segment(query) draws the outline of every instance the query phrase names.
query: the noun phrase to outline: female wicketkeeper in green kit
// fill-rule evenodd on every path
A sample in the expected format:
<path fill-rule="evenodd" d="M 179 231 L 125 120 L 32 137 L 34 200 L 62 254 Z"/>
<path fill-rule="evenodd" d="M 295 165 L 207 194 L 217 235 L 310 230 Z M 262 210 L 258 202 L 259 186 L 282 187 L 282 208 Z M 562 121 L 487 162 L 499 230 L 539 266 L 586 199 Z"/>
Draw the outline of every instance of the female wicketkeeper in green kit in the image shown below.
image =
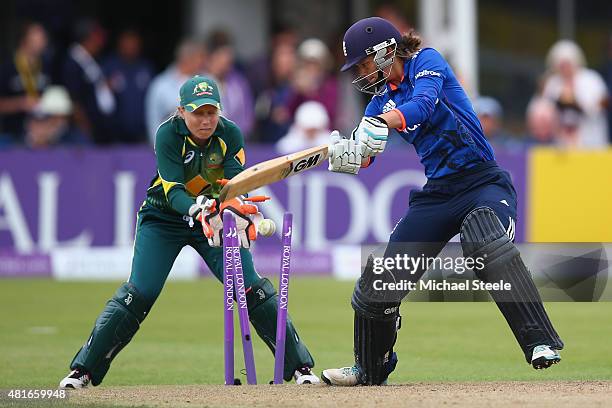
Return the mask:
<path fill-rule="evenodd" d="M 271 282 L 256 273 L 249 249 L 251 240 L 256 238 L 256 230 L 252 219 L 239 199 L 219 205 L 217 198 L 220 188 L 219 180 L 232 178 L 243 170 L 245 156 L 241 131 L 234 123 L 220 115 L 221 100 L 217 84 L 210 78 L 195 76 L 187 81 L 180 89 L 180 104 L 175 115 L 161 124 L 157 131 L 155 145 L 157 172 L 148 189 L 146 199 L 138 213 L 131 273 L 129 279 L 119 287 L 96 320 L 92 333 L 73 359 L 70 365 L 71 372 L 59 383 L 61 388 L 83 388 L 91 382 L 94 386 L 101 383 L 114 357 L 127 345 L 138 330 L 160 293 L 176 257 L 184 246 L 189 245 L 199 253 L 218 280 L 223 280 L 223 266 L 221 242 L 222 230 L 222 219 L 219 208 L 223 207 L 235 213 L 242 248 L 241 253 L 250 320 L 262 340 L 274 351 L 277 309 L 277 294 Z M 320 382 L 311 370 L 315 362 L 288 318 L 284 376 L 288 382 L 293 376 L 298 384 Z M 209 199 L 216 199 L 215 205 L 211 208 Z M 202 222 L 207 232 L 205 237 Z"/>

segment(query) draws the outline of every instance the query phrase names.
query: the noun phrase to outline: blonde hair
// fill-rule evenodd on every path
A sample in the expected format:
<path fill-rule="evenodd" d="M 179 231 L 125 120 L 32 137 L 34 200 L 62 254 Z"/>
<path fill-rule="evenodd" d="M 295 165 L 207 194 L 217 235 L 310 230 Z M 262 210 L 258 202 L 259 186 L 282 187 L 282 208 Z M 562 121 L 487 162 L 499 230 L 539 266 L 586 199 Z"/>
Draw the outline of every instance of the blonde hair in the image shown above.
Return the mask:
<path fill-rule="evenodd" d="M 568 60 L 578 67 L 584 67 L 586 63 L 584 54 L 582 50 L 575 42 L 568 40 L 560 40 L 553 45 L 549 51 L 546 60 L 549 69 L 555 69 L 561 61 Z"/>

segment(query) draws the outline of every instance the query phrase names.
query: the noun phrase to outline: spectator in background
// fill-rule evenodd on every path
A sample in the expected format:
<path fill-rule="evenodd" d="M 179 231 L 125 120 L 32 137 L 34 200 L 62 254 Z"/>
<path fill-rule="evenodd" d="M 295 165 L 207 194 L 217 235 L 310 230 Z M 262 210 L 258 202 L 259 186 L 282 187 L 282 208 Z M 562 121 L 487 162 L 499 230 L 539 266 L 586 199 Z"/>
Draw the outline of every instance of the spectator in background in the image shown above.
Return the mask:
<path fill-rule="evenodd" d="M 308 101 L 299 106 L 296 112 L 294 123 L 287 134 L 276 143 L 276 150 L 282 154 L 286 154 L 294 152 L 323 144 L 328 144 L 330 141 L 330 124 L 329 117 L 325 108 L 321 103 L 314 101 Z"/>
<path fill-rule="evenodd" d="M 250 84 L 254 96 L 257 97 L 262 93 L 277 83 L 274 73 L 274 55 L 277 50 L 282 49 L 291 49 L 294 53 L 297 46 L 297 34 L 292 26 L 280 24 L 276 24 L 273 28 L 273 32 L 269 44 L 269 49 L 264 53 L 255 57 L 249 63 L 245 74 Z"/>
<path fill-rule="evenodd" d="M 605 83 L 598 73 L 585 67 L 585 59 L 581 49 L 573 41 L 563 40 L 556 43 L 550 50 L 547 57 L 547 63 L 549 70 L 549 74 L 544 83 L 542 95 L 556 104 L 559 112 L 561 126 L 559 135 L 564 139 L 564 143 L 578 147 L 599 148 L 606 146 L 608 132 L 605 114 L 605 106 L 608 96 Z"/>
<path fill-rule="evenodd" d="M 5 133 L 11 138 L 11 142 L 15 142 L 23 135 L 25 118 L 35 107 L 43 91 L 50 82 L 49 67 L 43 56 L 48 42 L 47 34 L 43 26 L 37 23 L 28 22 L 21 25 L 16 49 L 13 55 L 0 65 L 0 116 L 2 120 L 0 125 L 1 133 Z"/>
<path fill-rule="evenodd" d="M 72 103 L 66 90 L 60 86 L 49 86 L 44 92 L 39 103 L 26 121 L 24 141 L 27 146 L 33 149 L 43 149 L 65 144 L 87 144 L 87 138 L 82 134 L 72 125 L 70 120 L 72 112 Z"/>
<path fill-rule="evenodd" d="M 291 84 L 291 79 L 296 67 L 297 60 L 295 47 L 288 43 L 278 43 L 272 51 L 271 59 L 271 78 L 268 87 L 260 93 L 255 105 L 256 113 L 258 120 L 258 141 L 265 143 L 275 143 L 288 132 L 292 119 L 288 106 L 289 102 L 293 96 L 293 90 Z"/>
<path fill-rule="evenodd" d="M 252 93 L 248 81 L 235 67 L 235 51 L 228 34 L 223 31 L 215 31 L 210 34 L 208 41 L 208 45 L 209 55 L 207 65 L 208 73 L 217 80 L 222 94 L 229 96 L 223 102 L 223 116 L 235 122 L 247 138 L 252 133 L 254 125 L 254 105 Z"/>
<path fill-rule="evenodd" d="M 96 144 L 105 145 L 115 142 L 115 130 L 113 124 L 113 117 L 116 107 L 116 102 L 101 68 L 96 60 L 100 55 L 106 43 L 106 32 L 96 20 L 85 19 L 80 21 L 76 24 L 75 31 L 77 42 L 70 47 L 67 58 L 63 67 L 63 82 L 67 89 L 74 104 L 74 113 L 76 122 L 81 131 L 89 136 Z"/>
<path fill-rule="evenodd" d="M 547 99 L 539 97 L 532 100 L 527 107 L 526 118 L 528 134 L 524 141 L 529 145 L 554 145 L 560 143 L 558 132 L 559 132 L 559 119 L 557 110 L 554 103 Z"/>
<path fill-rule="evenodd" d="M 206 55 L 204 46 L 202 42 L 192 39 L 185 39 L 178 46 L 175 52 L 175 61 L 162 72 L 154 78 L 146 94 L 145 101 L 145 108 L 146 124 L 148 132 L 149 142 L 154 145 L 156 131 L 161 123 L 175 113 L 177 104 L 176 97 L 182 84 L 194 75 L 204 73 L 205 69 L 205 59 Z"/>
<path fill-rule="evenodd" d="M 330 74 L 331 62 L 331 55 L 328 48 L 321 40 L 315 38 L 311 38 L 302 42 L 297 50 L 299 61 L 298 67 L 293 77 L 292 85 L 294 89 L 294 94 L 289 104 L 289 109 L 293 117 L 298 106 L 307 101 L 313 100 L 322 103 L 325 107 L 329 116 L 332 127 L 337 128 L 335 121 L 336 117 L 338 102 L 338 83 L 336 77 Z"/>
<path fill-rule="evenodd" d="M 117 106 L 115 117 L 115 123 L 117 131 L 118 142 L 125 143 L 139 143 L 147 141 L 144 108 L 144 99 L 148 88 L 153 76 L 153 69 L 151 64 L 141 57 L 142 49 L 142 38 L 139 32 L 134 29 L 126 29 L 119 34 L 116 47 L 116 52 L 105 61 L 103 69 L 116 100 Z"/>
<path fill-rule="evenodd" d="M 486 96 L 480 96 L 474 102 L 474 110 L 477 115 L 482 126 L 483 132 L 489 141 L 495 147 L 508 148 L 515 148 L 519 145 L 510 135 L 505 132 L 502 126 L 503 114 L 503 110 L 501 104 L 494 98 Z"/>

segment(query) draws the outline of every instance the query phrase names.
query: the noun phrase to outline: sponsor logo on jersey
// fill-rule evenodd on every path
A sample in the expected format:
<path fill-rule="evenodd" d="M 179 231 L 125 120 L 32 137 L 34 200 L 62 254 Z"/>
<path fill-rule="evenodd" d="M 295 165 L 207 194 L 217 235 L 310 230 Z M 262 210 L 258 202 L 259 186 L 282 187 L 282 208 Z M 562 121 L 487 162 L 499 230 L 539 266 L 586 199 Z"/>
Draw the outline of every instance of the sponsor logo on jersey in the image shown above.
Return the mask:
<path fill-rule="evenodd" d="M 195 156 L 195 152 L 193 151 L 188 151 L 184 158 L 184 164 L 186 164 L 193 160 L 193 159 Z"/>
<path fill-rule="evenodd" d="M 415 80 L 425 76 L 434 76 L 441 77 L 441 74 L 437 72 L 429 70 L 422 70 L 415 75 Z"/>

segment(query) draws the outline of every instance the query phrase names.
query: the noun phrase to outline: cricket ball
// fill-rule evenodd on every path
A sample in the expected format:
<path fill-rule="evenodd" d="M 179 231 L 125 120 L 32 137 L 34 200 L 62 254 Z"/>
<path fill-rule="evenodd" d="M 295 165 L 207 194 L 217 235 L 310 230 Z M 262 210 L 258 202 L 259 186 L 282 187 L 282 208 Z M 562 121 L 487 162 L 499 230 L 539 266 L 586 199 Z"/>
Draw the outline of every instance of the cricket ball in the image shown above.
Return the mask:
<path fill-rule="evenodd" d="M 271 236 L 275 233 L 276 229 L 276 225 L 275 225 L 274 221 L 273 221 L 269 219 L 263 219 L 258 225 L 258 233 L 263 236 L 267 237 Z"/>

